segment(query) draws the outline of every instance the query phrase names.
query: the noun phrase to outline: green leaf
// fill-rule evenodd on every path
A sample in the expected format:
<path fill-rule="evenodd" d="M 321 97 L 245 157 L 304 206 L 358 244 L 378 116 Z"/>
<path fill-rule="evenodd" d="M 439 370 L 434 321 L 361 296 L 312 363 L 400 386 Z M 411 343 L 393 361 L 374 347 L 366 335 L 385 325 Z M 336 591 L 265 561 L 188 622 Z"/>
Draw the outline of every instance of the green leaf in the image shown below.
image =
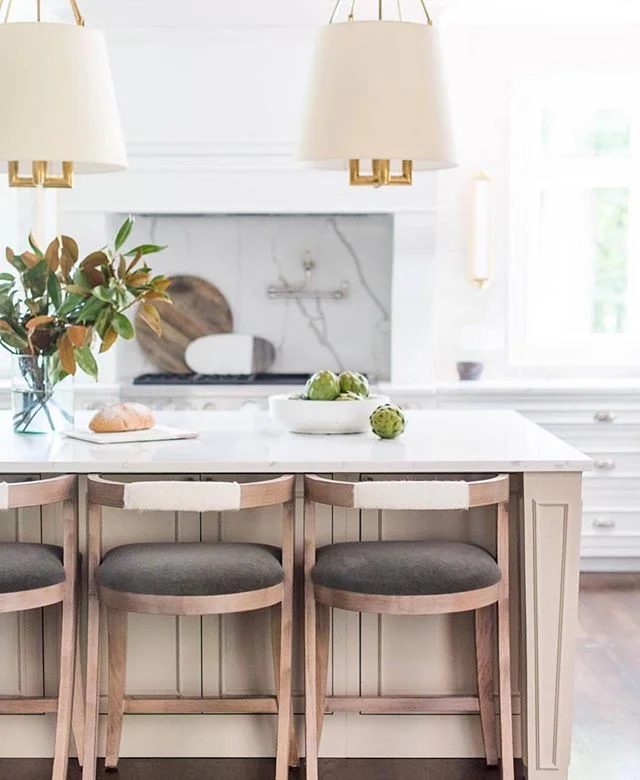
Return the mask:
<path fill-rule="evenodd" d="M 30 246 L 37 256 L 41 258 L 45 256 L 37 244 L 35 239 L 32 233 L 29 233 L 28 240 Z"/>
<path fill-rule="evenodd" d="M 113 288 L 108 287 L 104 285 L 101 285 L 96 287 L 91 291 L 93 296 L 97 299 L 104 302 L 110 303 L 114 301 L 116 292 Z"/>
<path fill-rule="evenodd" d="M 15 276 L 13 274 L 7 273 L 0 273 L 0 280 L 2 281 L 11 282 L 15 282 L 16 280 Z"/>
<path fill-rule="evenodd" d="M 102 310 L 107 304 L 96 298 L 90 298 L 85 302 L 78 315 L 77 320 L 78 324 L 93 324 Z"/>
<path fill-rule="evenodd" d="M 76 362 L 83 372 L 95 379 L 98 377 L 98 366 L 89 346 L 82 346 L 84 347 L 74 349 Z"/>
<path fill-rule="evenodd" d="M 113 309 L 107 306 L 98 315 L 95 322 L 95 329 L 101 339 L 104 339 L 105 334 L 110 325 L 113 314 Z"/>
<path fill-rule="evenodd" d="M 62 292 L 60 284 L 55 274 L 50 273 L 47 283 L 47 292 L 52 303 L 56 311 L 61 307 L 62 299 Z"/>
<path fill-rule="evenodd" d="M 116 313 L 112 322 L 112 326 L 119 336 L 126 340 L 130 340 L 135 336 L 133 326 L 129 319 L 123 313 Z"/>
<path fill-rule="evenodd" d="M 85 300 L 84 296 L 75 292 L 72 292 L 66 296 L 62 305 L 58 311 L 58 316 L 61 318 L 68 316 L 75 309 Z"/>
<path fill-rule="evenodd" d="M 45 260 L 41 260 L 26 271 L 23 275 L 23 284 L 28 294 L 28 297 L 37 298 L 43 296 L 46 290 L 49 271 L 48 265 Z"/>
<path fill-rule="evenodd" d="M 166 249 L 166 246 L 162 246 L 151 244 L 143 244 L 125 253 L 126 256 L 142 255 L 146 255 L 160 252 Z"/>
<path fill-rule="evenodd" d="M 115 250 L 118 251 L 124 244 L 127 240 L 132 230 L 135 221 L 133 216 L 129 215 L 118 231 L 115 241 Z"/>

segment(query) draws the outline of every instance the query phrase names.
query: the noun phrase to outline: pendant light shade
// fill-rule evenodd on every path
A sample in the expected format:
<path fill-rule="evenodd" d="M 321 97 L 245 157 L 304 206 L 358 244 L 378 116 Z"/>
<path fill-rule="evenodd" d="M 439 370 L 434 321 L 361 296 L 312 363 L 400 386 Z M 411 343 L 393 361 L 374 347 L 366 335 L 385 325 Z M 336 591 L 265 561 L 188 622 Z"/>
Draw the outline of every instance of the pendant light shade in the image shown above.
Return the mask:
<path fill-rule="evenodd" d="M 434 170 L 454 167 L 456 163 L 438 32 L 434 26 L 400 21 L 351 21 L 330 24 L 319 32 L 298 155 L 300 162 L 319 168 L 351 170 L 351 184 L 410 184 L 412 170 Z M 360 175 L 360 161 L 371 166 L 371 176 Z M 402 175 L 394 175 L 394 168 L 402 170 Z"/>
<path fill-rule="evenodd" d="M 11 186 L 71 187 L 73 173 L 103 173 L 122 170 L 127 166 L 126 153 L 104 36 L 99 32 L 80 25 L 35 22 L 31 23 L 14 22 L 0 24 L 0 104 L 4 118 L 0 126 L 0 169 L 8 169 Z"/>

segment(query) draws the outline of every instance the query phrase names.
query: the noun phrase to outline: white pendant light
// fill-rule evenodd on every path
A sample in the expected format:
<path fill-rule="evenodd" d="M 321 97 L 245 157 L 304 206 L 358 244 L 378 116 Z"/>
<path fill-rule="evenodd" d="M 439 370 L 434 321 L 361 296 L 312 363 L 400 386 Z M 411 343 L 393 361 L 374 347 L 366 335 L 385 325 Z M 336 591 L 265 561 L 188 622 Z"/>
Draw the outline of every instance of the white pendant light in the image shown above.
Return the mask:
<path fill-rule="evenodd" d="M 37 0 L 37 22 L 9 22 L 12 0 L 8 0 L 0 25 L 0 105 L 4 119 L 0 125 L 0 170 L 8 170 L 10 187 L 72 187 L 74 173 L 103 173 L 123 170 L 128 164 L 104 36 L 101 32 L 86 28 L 75 0 L 69 0 L 76 24 L 41 22 L 41 2 Z M 6 0 L 0 0 L 1 13 Z"/>
<path fill-rule="evenodd" d="M 455 167 L 455 154 L 438 32 L 422 0 L 427 23 L 421 24 L 401 20 L 383 20 L 381 0 L 377 20 L 355 20 L 353 1 L 348 21 L 334 22 L 340 4 L 338 0 L 330 24 L 319 32 L 298 154 L 299 162 L 319 168 L 349 170 L 351 184 L 380 186 L 392 184 L 410 185 L 413 170 L 434 170 Z M 370 173 L 362 173 L 365 165 L 369 165 Z"/>

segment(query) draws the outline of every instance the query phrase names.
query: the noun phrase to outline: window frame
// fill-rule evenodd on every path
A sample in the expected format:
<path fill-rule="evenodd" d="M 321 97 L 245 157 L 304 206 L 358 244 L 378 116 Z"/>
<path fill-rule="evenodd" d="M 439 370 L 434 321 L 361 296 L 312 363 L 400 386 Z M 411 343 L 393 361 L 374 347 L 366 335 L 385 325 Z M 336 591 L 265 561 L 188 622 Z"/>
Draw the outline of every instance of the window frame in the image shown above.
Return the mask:
<path fill-rule="evenodd" d="M 511 365 L 620 367 L 640 365 L 640 90 L 637 85 L 640 71 L 618 68 L 605 71 L 589 69 L 559 71 L 555 70 L 519 74 L 513 78 L 511 88 L 509 162 L 509 263 L 508 360 Z M 630 332 L 623 334 L 590 334 L 579 337 L 560 338 L 561 333 L 552 341 L 537 340 L 528 332 L 527 311 L 531 299 L 527 294 L 527 276 L 537 255 L 535 237 L 540 217 L 539 200 L 540 192 L 553 187 L 578 187 L 582 185 L 588 187 L 626 187 L 629 191 L 628 270 L 628 302 L 638 301 L 638 306 L 629 305 Z M 601 96 L 600 105 L 630 109 L 631 129 L 630 156 L 624 157 L 547 158 L 534 152 L 540 149 L 539 131 L 541 112 L 551 104 L 561 103 L 568 90 L 587 85 L 589 96 Z"/>

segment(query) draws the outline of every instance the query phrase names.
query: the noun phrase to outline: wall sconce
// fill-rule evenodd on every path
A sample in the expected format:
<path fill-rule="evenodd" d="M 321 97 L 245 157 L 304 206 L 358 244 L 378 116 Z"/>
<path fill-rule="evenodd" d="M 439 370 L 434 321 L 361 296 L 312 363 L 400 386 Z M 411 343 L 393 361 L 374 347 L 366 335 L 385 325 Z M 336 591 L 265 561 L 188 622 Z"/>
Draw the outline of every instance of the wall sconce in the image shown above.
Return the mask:
<path fill-rule="evenodd" d="M 490 282 L 493 251 L 494 246 L 493 225 L 492 190 L 492 181 L 486 172 L 480 172 L 472 177 L 471 227 L 470 248 L 470 273 L 471 283 L 478 289 L 486 289 Z"/>

